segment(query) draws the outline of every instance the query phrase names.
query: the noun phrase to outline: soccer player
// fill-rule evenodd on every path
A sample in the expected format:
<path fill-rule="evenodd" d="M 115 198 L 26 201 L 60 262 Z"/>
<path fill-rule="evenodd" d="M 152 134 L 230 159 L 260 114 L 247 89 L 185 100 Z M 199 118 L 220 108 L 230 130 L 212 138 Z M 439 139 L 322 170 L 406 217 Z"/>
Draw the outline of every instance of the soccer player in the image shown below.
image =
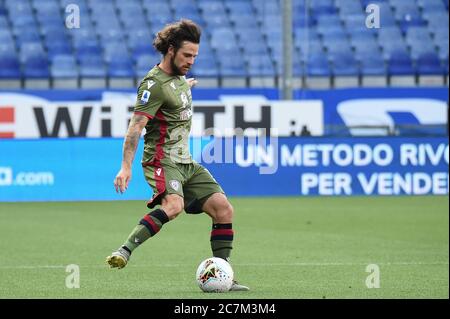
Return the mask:
<path fill-rule="evenodd" d="M 145 241 L 159 232 L 164 224 L 174 219 L 184 210 L 189 214 L 197 214 L 205 212 L 212 218 L 212 228 L 210 242 L 213 256 L 222 258 L 228 261 L 231 253 L 234 233 L 232 227 L 233 209 L 219 184 L 206 169 L 194 161 L 189 153 L 188 142 L 192 119 L 192 98 L 190 88 L 197 83 L 194 79 L 186 80 L 185 76 L 194 63 L 198 54 L 201 32 L 200 28 L 191 20 L 182 20 L 165 26 L 157 35 L 153 43 L 154 47 L 163 55 L 162 61 L 150 70 L 140 84 L 135 107 L 124 141 L 121 168 L 114 180 L 115 191 L 123 193 L 127 188 L 132 175 L 131 167 L 142 130 L 146 129 L 142 164 L 146 180 L 153 190 L 154 195 L 147 205 L 152 210 L 142 218 L 121 247 L 107 258 L 107 263 L 114 268 L 122 268 L 126 266 L 133 251 Z M 245 291 L 250 289 L 234 281 L 231 291 Z M 155 209 L 156 204 L 161 206 Z"/>

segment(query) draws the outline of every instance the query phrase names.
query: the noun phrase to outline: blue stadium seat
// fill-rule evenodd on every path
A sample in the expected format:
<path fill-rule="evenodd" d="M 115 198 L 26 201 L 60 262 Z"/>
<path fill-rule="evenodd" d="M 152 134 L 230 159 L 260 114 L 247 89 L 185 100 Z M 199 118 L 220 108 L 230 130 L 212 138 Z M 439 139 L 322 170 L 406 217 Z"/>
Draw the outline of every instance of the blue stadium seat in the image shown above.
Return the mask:
<path fill-rule="evenodd" d="M 102 54 L 102 49 L 97 42 L 98 41 L 87 41 L 79 44 L 76 51 L 76 55 L 78 59 L 94 55 L 98 55 Z"/>
<path fill-rule="evenodd" d="M 332 71 L 333 75 L 338 76 L 355 76 L 359 75 L 359 66 L 352 53 L 350 52 L 342 52 L 332 55 Z"/>
<path fill-rule="evenodd" d="M 159 54 L 153 47 L 150 41 L 148 41 L 137 45 L 132 49 L 131 53 L 134 60 L 137 61 L 141 55 L 157 55 Z"/>
<path fill-rule="evenodd" d="M 254 44 L 252 45 L 245 45 L 245 42 L 240 42 L 243 44 L 242 47 L 244 54 L 248 55 L 261 54 L 268 54 L 268 48 L 264 42 L 263 41 L 261 42 L 254 42 Z"/>
<path fill-rule="evenodd" d="M 374 75 L 381 76 L 386 74 L 386 69 L 385 62 L 379 54 L 369 54 L 365 56 L 365 58 L 360 60 L 360 66 L 361 74 L 364 75 Z"/>
<path fill-rule="evenodd" d="M 321 35 L 323 39 L 324 43 L 328 41 L 331 41 L 339 39 L 340 40 L 346 40 L 348 39 L 347 34 L 344 29 L 343 27 L 334 27 L 330 28 L 323 28 L 322 30 L 318 31 Z"/>
<path fill-rule="evenodd" d="M 201 24 L 204 22 L 202 17 L 198 11 L 189 11 L 179 10 L 175 10 L 174 16 L 174 20 L 188 19 L 194 21 L 198 24 L 200 25 Z"/>
<path fill-rule="evenodd" d="M 203 15 L 207 16 L 212 15 L 225 15 L 226 11 L 225 7 L 222 2 L 214 1 L 215 2 L 210 1 L 212 2 L 205 2 L 199 3 L 199 7 Z"/>
<path fill-rule="evenodd" d="M 395 51 L 390 54 L 390 56 L 388 62 L 388 71 L 389 75 L 414 75 L 415 71 L 411 58 L 408 53 L 406 53 L 402 51 Z"/>
<path fill-rule="evenodd" d="M 439 58 L 442 60 L 448 60 L 449 56 L 449 42 L 448 38 L 444 41 L 442 41 L 437 45 L 438 49 Z"/>
<path fill-rule="evenodd" d="M 232 47 L 237 46 L 236 38 L 234 32 L 229 28 L 218 28 L 211 31 L 211 44 L 212 48 L 217 49 L 222 49 L 228 47 Z"/>
<path fill-rule="evenodd" d="M 10 1 L 5 3 L 5 5 L 8 11 L 10 17 L 14 17 L 16 18 L 11 21 L 13 24 L 17 23 L 16 19 L 20 19 L 19 20 L 27 18 L 27 17 L 32 18 L 33 16 L 33 10 L 29 2 L 23 1 Z"/>
<path fill-rule="evenodd" d="M 335 3 L 336 6 L 339 10 L 339 15 L 342 17 L 347 17 L 348 15 L 361 14 L 363 13 L 363 9 L 360 1 L 358 0 L 336 0 Z"/>
<path fill-rule="evenodd" d="M 338 11 L 336 7 L 334 5 L 334 1 L 332 0 L 316 0 L 314 1 L 310 1 L 309 3 L 312 16 L 315 21 L 318 17 L 318 16 L 323 15 L 336 14 Z"/>
<path fill-rule="evenodd" d="M 321 56 L 326 54 L 322 43 L 319 39 L 318 41 L 314 41 L 306 42 L 300 47 L 301 61 L 305 61 L 309 59 L 310 59 L 311 56 Z"/>
<path fill-rule="evenodd" d="M 240 14 L 245 15 L 248 17 L 254 15 L 255 10 L 254 9 L 250 2 L 232 1 L 225 1 L 224 6 L 225 4 L 225 8 L 227 8 L 231 15 L 232 14 Z"/>
<path fill-rule="evenodd" d="M 13 55 L 0 55 L 0 79 L 6 79 L 10 80 L 11 79 L 20 79 L 21 75 L 20 64 L 17 58 Z"/>
<path fill-rule="evenodd" d="M 378 32 L 378 37 L 380 44 L 381 44 L 388 41 L 399 41 L 403 39 L 403 37 L 400 29 L 396 26 L 392 26 L 390 27 L 384 27 L 379 29 Z"/>
<path fill-rule="evenodd" d="M 254 77 L 260 77 L 265 76 L 274 77 L 275 75 L 275 70 L 272 62 L 270 58 L 266 55 L 255 55 L 250 57 L 249 56 L 248 63 L 248 68 L 247 68 L 249 76 Z"/>
<path fill-rule="evenodd" d="M 122 27 L 116 28 L 111 27 L 107 29 L 106 28 L 102 28 L 99 33 L 99 37 L 101 42 L 105 44 L 107 43 L 114 42 L 124 42 L 125 40 L 125 36 Z"/>
<path fill-rule="evenodd" d="M 182 5 L 172 6 L 173 10 L 174 13 L 183 14 L 191 14 L 189 15 L 195 14 L 199 14 L 199 10 L 197 6 L 195 4 L 191 5 L 187 3 L 183 3 Z"/>
<path fill-rule="evenodd" d="M 341 52 L 350 53 L 352 52 L 351 43 L 346 39 L 340 39 L 339 38 L 332 40 L 324 41 L 324 45 L 328 52 L 331 53 L 343 53 Z"/>
<path fill-rule="evenodd" d="M 391 56 L 391 55 L 400 53 L 401 52 L 404 54 L 409 56 L 409 51 L 405 43 L 403 42 L 397 42 L 399 43 L 393 42 L 389 42 L 391 43 L 385 43 L 382 47 L 383 57 L 385 60 L 389 60 Z"/>
<path fill-rule="evenodd" d="M 299 48 L 305 45 L 305 43 L 311 42 L 320 41 L 320 38 L 318 33 L 315 28 L 299 28 L 295 30 L 294 37 L 294 45 Z"/>
<path fill-rule="evenodd" d="M 9 28 L 9 23 L 6 15 L 0 15 L 0 30 L 9 30 L 10 26 Z"/>
<path fill-rule="evenodd" d="M 130 58 L 130 54 L 127 47 L 122 43 L 124 42 L 108 42 L 103 45 L 103 56 L 106 63 L 110 62 L 110 61 L 122 58 L 124 59 L 128 59 Z"/>
<path fill-rule="evenodd" d="M 218 64 L 214 56 L 212 55 L 202 55 L 201 57 L 197 58 L 197 59 L 191 71 L 193 76 L 198 77 L 213 77 L 218 75 Z"/>
<path fill-rule="evenodd" d="M 359 30 L 364 29 L 362 30 L 367 30 L 366 21 L 366 17 L 364 14 L 360 13 L 359 14 L 355 14 L 347 15 L 344 20 L 344 23 L 347 30 L 349 32 L 355 29 Z"/>
<path fill-rule="evenodd" d="M 242 59 L 238 58 L 235 57 L 237 56 L 231 56 L 227 55 L 219 58 L 219 71 L 220 75 L 224 76 L 237 77 L 247 76 L 247 73 L 246 68 Z"/>
<path fill-rule="evenodd" d="M 148 4 L 144 3 L 147 2 L 144 0 L 143 6 L 145 9 L 147 13 L 147 17 L 148 17 L 150 22 L 152 21 L 151 20 L 158 17 L 158 16 L 167 17 L 172 16 L 172 10 L 170 6 L 167 2 L 156 2 L 156 3 L 151 0 L 150 0 Z"/>
<path fill-rule="evenodd" d="M 78 78 L 78 67 L 73 56 L 71 55 L 57 55 L 53 57 L 52 63 L 50 68 L 50 72 L 53 78 Z"/>
<path fill-rule="evenodd" d="M 422 10 L 422 16 L 427 20 L 425 17 L 441 13 L 445 13 L 447 10 L 443 2 L 439 2 L 434 4 L 430 3 L 430 4 L 423 7 Z"/>
<path fill-rule="evenodd" d="M 147 17 L 150 24 L 150 30 L 152 34 L 156 34 L 158 32 L 167 24 L 173 22 L 173 15 L 171 14 L 170 16 L 160 15 L 155 16 Z"/>
<path fill-rule="evenodd" d="M 380 23 L 381 29 L 384 27 L 388 27 L 395 26 L 396 24 L 396 20 L 395 20 L 393 12 L 390 6 L 387 2 L 378 0 L 376 1 L 369 1 L 366 3 L 364 3 L 364 8 L 366 8 L 368 4 L 376 5 L 379 7 L 380 11 L 379 10 L 380 18 Z"/>
<path fill-rule="evenodd" d="M 160 62 L 161 58 L 159 55 L 153 54 L 144 54 L 146 55 L 141 55 L 137 58 L 136 65 L 136 74 L 138 78 L 143 78 L 154 66 Z"/>
<path fill-rule="evenodd" d="M 281 16 L 278 14 L 268 14 L 260 17 L 262 18 L 260 20 L 263 33 L 267 30 L 282 30 L 282 23 Z"/>
<path fill-rule="evenodd" d="M 85 78 L 92 78 L 90 77 L 98 78 L 105 77 L 106 75 L 106 70 L 103 61 L 102 57 L 98 55 L 86 55 L 88 56 L 84 56 L 80 57 L 79 66 L 80 64 L 80 75 Z"/>
<path fill-rule="evenodd" d="M 46 44 L 47 48 L 47 53 L 50 59 L 57 55 L 70 55 L 74 52 L 71 46 L 67 41 L 61 42 L 53 42 L 51 41 Z"/>
<path fill-rule="evenodd" d="M 208 16 L 203 14 L 202 16 L 208 28 L 212 29 L 213 30 L 217 28 L 222 28 L 224 27 L 228 28 L 231 26 L 228 18 L 227 15 L 210 15 Z"/>
<path fill-rule="evenodd" d="M 322 55 L 312 55 L 309 59 L 305 61 L 305 71 L 307 75 L 312 77 L 317 76 L 330 76 L 331 74 L 331 69 L 328 60 Z"/>
<path fill-rule="evenodd" d="M 89 43 L 98 43 L 97 36 L 95 33 L 95 30 L 88 28 L 82 27 L 84 28 L 76 29 L 70 29 L 69 33 L 72 37 L 72 42 L 74 47 L 76 48 L 84 44 Z"/>
<path fill-rule="evenodd" d="M 185 6 L 196 7 L 197 5 L 196 1 L 194 0 L 170 0 L 171 4 L 173 8 Z"/>
<path fill-rule="evenodd" d="M 376 3 L 374 4 L 382 3 L 386 3 L 390 1 L 388 0 L 375 0 L 377 1 L 369 0 L 360 0 L 361 3 L 364 8 L 371 4 Z"/>
<path fill-rule="evenodd" d="M 425 75 L 443 75 L 445 74 L 445 70 L 443 66 L 442 67 L 441 62 L 439 58 L 436 53 L 432 52 L 428 52 L 420 55 L 417 60 L 417 68 L 418 74 Z"/>
<path fill-rule="evenodd" d="M 253 4 L 257 14 L 261 17 L 269 14 L 272 15 L 276 15 L 280 16 L 281 10 L 279 3 L 274 1 L 262 1 L 257 4 Z"/>
<path fill-rule="evenodd" d="M 139 46 L 143 44 L 152 43 L 153 39 L 153 35 L 146 29 L 145 28 L 143 29 L 139 29 L 129 33 L 126 41 L 128 46 L 131 50 L 133 50 L 138 46 Z"/>
<path fill-rule="evenodd" d="M 10 28 L 6 28 L 4 29 L 0 29 L 0 43 L 4 43 L 6 42 L 10 43 L 14 43 L 14 40 L 13 35 L 9 29 Z"/>
<path fill-rule="evenodd" d="M 62 25 L 56 24 L 41 24 L 40 27 L 41 34 L 42 34 L 44 38 L 49 37 L 60 39 L 64 38 L 65 40 L 67 36 L 67 34 L 66 29 L 63 23 Z"/>
<path fill-rule="evenodd" d="M 294 31 L 299 28 L 304 28 L 308 27 L 314 30 L 315 25 L 315 21 L 306 13 L 304 12 L 300 12 L 302 13 L 295 14 L 293 17 L 293 25 Z"/>
<path fill-rule="evenodd" d="M 125 13 L 134 14 L 138 12 L 143 12 L 143 8 L 140 2 L 138 1 L 133 1 L 127 0 L 129 1 L 116 1 L 116 6 L 119 12 Z"/>
<path fill-rule="evenodd" d="M 45 51 L 43 47 L 41 42 L 40 41 L 38 42 L 27 42 L 22 44 L 20 48 L 20 61 L 23 62 L 29 59 L 30 57 L 43 56 L 45 55 Z"/>
<path fill-rule="evenodd" d="M 37 79 L 37 78 L 41 79 L 45 79 L 49 78 L 50 74 L 49 69 L 48 60 L 46 56 L 32 56 L 25 60 L 23 64 L 23 74 L 25 78 Z"/>
<path fill-rule="evenodd" d="M 86 0 L 61 0 L 59 1 L 60 5 L 60 8 L 64 10 L 70 5 L 72 4 L 77 5 L 80 10 L 80 12 L 84 12 L 88 10 L 88 8 Z"/>
<path fill-rule="evenodd" d="M 444 10 L 445 8 L 444 1 L 442 0 L 416 0 L 417 5 L 422 8 L 431 7 L 441 7 L 441 5 Z"/>
<path fill-rule="evenodd" d="M 57 17 L 61 16 L 59 4 L 55 2 L 49 2 L 33 1 L 33 6 L 36 11 L 36 16 Z"/>
<path fill-rule="evenodd" d="M 360 61 L 366 57 L 367 55 L 372 54 L 380 55 L 381 51 L 378 43 L 374 38 L 370 38 L 362 40 L 364 38 L 359 38 L 355 37 L 354 39 L 353 37 L 351 42 L 353 47 L 355 51 L 355 58 Z"/>
<path fill-rule="evenodd" d="M 108 77 L 113 78 L 130 78 L 135 76 L 135 75 L 132 62 L 128 57 L 124 56 L 115 56 L 110 59 L 108 65 Z"/>
<path fill-rule="evenodd" d="M 256 20 L 257 19 L 252 19 L 246 14 L 237 13 L 233 13 L 229 15 L 229 19 L 235 28 L 235 29 L 246 28 L 259 28 L 259 26 Z"/>

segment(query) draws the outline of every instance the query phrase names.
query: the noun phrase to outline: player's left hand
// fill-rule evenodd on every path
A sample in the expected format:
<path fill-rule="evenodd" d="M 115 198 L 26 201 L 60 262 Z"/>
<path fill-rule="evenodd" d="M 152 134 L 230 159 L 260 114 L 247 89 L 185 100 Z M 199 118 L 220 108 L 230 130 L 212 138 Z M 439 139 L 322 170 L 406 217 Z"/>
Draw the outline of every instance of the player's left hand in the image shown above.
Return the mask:
<path fill-rule="evenodd" d="M 186 79 L 186 80 L 188 84 L 189 84 L 190 88 L 194 87 L 198 82 L 195 78 L 190 78 Z"/>

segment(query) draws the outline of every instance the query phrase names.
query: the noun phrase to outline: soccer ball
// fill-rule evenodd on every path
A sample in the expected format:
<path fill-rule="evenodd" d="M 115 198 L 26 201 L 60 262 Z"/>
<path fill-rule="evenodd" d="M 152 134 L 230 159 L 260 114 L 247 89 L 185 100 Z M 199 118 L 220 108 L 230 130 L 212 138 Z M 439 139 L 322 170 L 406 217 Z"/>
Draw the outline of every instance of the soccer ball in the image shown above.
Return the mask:
<path fill-rule="evenodd" d="M 205 260 L 201 262 L 197 269 L 196 276 L 196 280 L 200 288 L 204 292 L 227 292 L 231 287 L 233 282 L 234 274 L 233 270 L 230 264 L 222 258 L 213 257 Z"/>

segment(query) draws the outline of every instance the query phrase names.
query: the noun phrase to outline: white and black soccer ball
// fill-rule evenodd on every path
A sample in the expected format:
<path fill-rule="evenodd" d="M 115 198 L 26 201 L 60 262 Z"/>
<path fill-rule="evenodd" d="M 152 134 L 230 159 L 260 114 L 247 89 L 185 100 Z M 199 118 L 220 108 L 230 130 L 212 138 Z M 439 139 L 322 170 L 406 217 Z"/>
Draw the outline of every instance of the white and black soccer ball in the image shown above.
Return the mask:
<path fill-rule="evenodd" d="M 197 269 L 196 276 L 196 280 L 201 290 L 205 292 L 225 292 L 229 291 L 231 287 L 233 282 L 234 274 L 233 270 L 230 264 L 225 260 L 221 258 L 216 257 L 212 257 L 205 260 L 201 262 Z"/>

